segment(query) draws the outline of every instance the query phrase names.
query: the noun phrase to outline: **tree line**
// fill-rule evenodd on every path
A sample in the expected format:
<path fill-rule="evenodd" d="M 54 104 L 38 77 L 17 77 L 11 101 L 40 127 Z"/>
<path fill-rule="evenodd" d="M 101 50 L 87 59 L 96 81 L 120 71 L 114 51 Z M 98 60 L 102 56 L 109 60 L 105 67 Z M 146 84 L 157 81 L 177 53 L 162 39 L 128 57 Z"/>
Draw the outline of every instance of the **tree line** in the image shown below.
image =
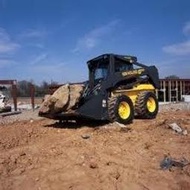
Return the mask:
<path fill-rule="evenodd" d="M 59 82 L 51 81 L 51 83 L 46 82 L 48 81 L 43 81 L 42 83 L 38 85 L 36 84 L 32 81 L 22 80 L 23 81 L 18 81 L 17 84 L 17 96 L 20 97 L 27 97 L 31 96 L 31 89 L 34 88 L 35 96 L 38 97 L 43 97 L 44 95 L 49 93 L 49 86 L 53 85 L 57 85 L 58 83 Z"/>

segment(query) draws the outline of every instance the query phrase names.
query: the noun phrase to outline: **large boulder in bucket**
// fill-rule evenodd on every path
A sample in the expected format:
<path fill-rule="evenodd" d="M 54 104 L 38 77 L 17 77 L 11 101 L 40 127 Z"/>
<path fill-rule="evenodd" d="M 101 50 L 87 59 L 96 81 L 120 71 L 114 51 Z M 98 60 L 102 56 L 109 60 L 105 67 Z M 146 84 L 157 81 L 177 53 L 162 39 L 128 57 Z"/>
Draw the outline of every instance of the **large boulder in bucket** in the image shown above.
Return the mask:
<path fill-rule="evenodd" d="M 74 109 L 76 106 L 80 98 L 84 88 L 84 85 L 82 84 L 65 84 L 57 89 L 52 95 L 46 95 L 42 104 L 41 105 L 39 112 L 39 115 L 51 117 L 51 115 L 52 115 L 63 112 L 68 112 Z"/>

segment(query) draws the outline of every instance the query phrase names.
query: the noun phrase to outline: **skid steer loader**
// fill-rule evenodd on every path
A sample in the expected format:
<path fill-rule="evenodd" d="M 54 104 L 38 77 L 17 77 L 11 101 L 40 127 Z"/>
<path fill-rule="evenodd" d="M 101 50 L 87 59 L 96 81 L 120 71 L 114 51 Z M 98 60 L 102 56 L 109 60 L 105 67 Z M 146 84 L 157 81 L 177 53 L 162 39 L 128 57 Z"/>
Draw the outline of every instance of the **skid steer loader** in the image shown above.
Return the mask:
<path fill-rule="evenodd" d="M 58 89 L 44 101 L 40 109 L 39 114 L 40 116 L 62 121 L 63 120 L 68 120 L 84 118 L 99 120 L 107 120 L 112 122 L 116 121 L 125 124 L 131 123 L 135 117 L 149 119 L 155 118 L 158 112 L 158 101 L 156 95 L 156 91 L 159 87 L 159 80 L 158 71 L 155 66 L 147 66 L 138 62 L 135 56 L 120 55 L 112 54 L 104 54 L 88 61 L 87 63 L 89 71 L 89 80 L 81 84 L 67 84 L 61 87 L 62 91 Z M 74 101 L 73 98 L 75 94 L 80 94 Z M 64 97 L 63 93 L 68 94 L 68 97 Z M 73 91 L 73 89 L 77 88 L 80 90 Z M 59 94 L 59 98 L 55 98 L 57 94 Z M 53 109 L 58 105 L 59 109 Z M 62 101 L 64 104 L 57 104 Z M 43 109 L 48 107 L 50 109 Z"/>

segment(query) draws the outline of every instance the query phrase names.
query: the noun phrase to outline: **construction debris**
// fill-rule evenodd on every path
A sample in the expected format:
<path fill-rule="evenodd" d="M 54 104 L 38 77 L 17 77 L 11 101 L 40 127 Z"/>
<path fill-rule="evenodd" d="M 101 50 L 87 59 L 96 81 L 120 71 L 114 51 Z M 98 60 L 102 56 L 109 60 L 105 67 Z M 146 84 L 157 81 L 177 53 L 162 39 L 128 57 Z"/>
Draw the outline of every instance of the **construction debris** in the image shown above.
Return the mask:
<path fill-rule="evenodd" d="M 173 167 L 178 167 L 182 169 L 184 169 L 182 168 L 190 164 L 189 160 L 188 162 L 184 157 L 183 159 L 179 161 L 167 156 L 165 156 L 165 157 L 160 163 L 160 165 L 161 169 L 165 170 L 169 169 L 169 170 Z"/>
<path fill-rule="evenodd" d="M 11 106 L 9 106 L 7 105 L 8 99 L 0 90 L 0 113 L 6 112 L 10 112 L 11 110 Z"/>

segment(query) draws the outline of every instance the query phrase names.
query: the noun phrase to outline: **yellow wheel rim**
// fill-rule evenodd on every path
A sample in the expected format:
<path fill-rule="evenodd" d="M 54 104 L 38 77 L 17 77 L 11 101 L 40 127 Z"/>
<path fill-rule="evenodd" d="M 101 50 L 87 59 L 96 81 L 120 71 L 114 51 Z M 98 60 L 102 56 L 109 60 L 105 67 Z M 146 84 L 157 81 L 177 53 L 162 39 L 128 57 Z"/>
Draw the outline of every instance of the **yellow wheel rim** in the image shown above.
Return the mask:
<path fill-rule="evenodd" d="M 148 111 L 152 113 L 153 112 L 156 110 L 156 103 L 154 99 L 155 98 L 149 97 L 148 101 L 147 102 L 147 107 Z"/>
<path fill-rule="evenodd" d="M 131 112 L 129 104 L 126 102 L 121 102 L 119 105 L 118 113 L 121 118 L 123 119 L 127 119 L 130 115 Z"/>

